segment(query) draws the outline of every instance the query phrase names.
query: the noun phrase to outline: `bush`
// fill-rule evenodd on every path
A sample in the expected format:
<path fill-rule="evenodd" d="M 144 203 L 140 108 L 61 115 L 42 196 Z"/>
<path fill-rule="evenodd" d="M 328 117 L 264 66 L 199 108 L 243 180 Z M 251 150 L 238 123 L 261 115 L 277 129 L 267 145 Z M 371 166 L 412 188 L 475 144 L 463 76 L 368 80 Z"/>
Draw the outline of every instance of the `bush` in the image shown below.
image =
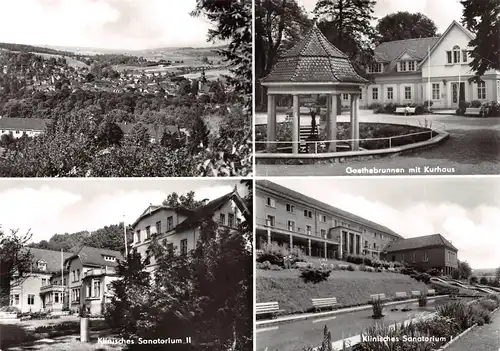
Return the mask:
<path fill-rule="evenodd" d="M 45 333 L 57 331 L 76 330 L 80 329 L 79 328 L 79 324 L 75 322 L 67 322 L 63 323 L 50 325 L 43 325 L 36 328 L 35 327 L 35 332 L 40 333 Z"/>
<path fill-rule="evenodd" d="M 274 243 L 268 244 L 269 243 L 264 243 L 259 254 L 257 256 L 257 262 L 264 262 L 268 261 L 271 264 L 282 266 L 284 265 L 284 257 L 288 255 L 288 250 L 282 246 L 278 245 Z"/>
<path fill-rule="evenodd" d="M 13 313 L 15 313 L 20 314 L 21 313 L 20 309 L 14 306 L 1 306 L 0 308 L 0 312 Z"/>
<path fill-rule="evenodd" d="M 488 299 L 483 299 L 485 300 L 480 300 L 479 303 L 483 308 L 489 311 L 493 311 L 494 310 L 498 307 L 498 303 L 496 301 Z"/>
<path fill-rule="evenodd" d="M 480 108 L 482 104 L 482 102 L 478 100 L 473 100 L 472 102 L 471 100 L 470 107 L 475 108 Z"/>
<path fill-rule="evenodd" d="M 350 264 L 350 265 L 347 266 L 347 270 L 350 271 L 355 271 L 356 270 L 354 266 Z"/>
<path fill-rule="evenodd" d="M 423 273 L 419 274 L 419 279 L 420 281 L 426 283 L 424 284 L 428 284 L 430 282 L 431 276 L 427 273 Z"/>
<path fill-rule="evenodd" d="M 256 267 L 257 269 L 270 270 L 272 265 L 271 264 L 269 261 L 264 261 L 266 262 L 258 262 L 256 263 Z"/>
<path fill-rule="evenodd" d="M 428 301 L 428 299 L 426 293 L 422 291 L 418 297 L 418 303 L 420 307 L 425 307 L 427 305 Z"/>
<path fill-rule="evenodd" d="M 441 271 L 440 270 L 436 268 L 433 268 L 429 270 L 428 269 L 427 274 L 428 274 L 433 277 L 436 277 L 440 275 L 441 273 Z"/>
<path fill-rule="evenodd" d="M 465 330 L 469 328 L 478 321 L 474 311 L 471 306 L 466 304 L 460 301 L 453 301 L 448 303 L 437 308 L 437 313 L 443 317 L 447 317 L 456 321 L 461 330 Z"/>
<path fill-rule="evenodd" d="M 484 116 L 487 117 L 500 117 L 500 104 L 499 104 L 495 101 L 491 101 L 493 102 L 489 102 L 482 105 L 482 107 L 484 110 Z"/>
<path fill-rule="evenodd" d="M 426 100 L 423 105 L 427 107 L 429 106 L 432 107 L 433 105 L 433 101 L 431 100 Z"/>
<path fill-rule="evenodd" d="M 382 108 L 384 106 L 380 103 L 373 103 L 369 105 L 368 108 L 369 109 L 375 110 L 376 109 Z"/>
<path fill-rule="evenodd" d="M 302 280 L 306 283 L 312 283 L 316 284 L 327 280 L 331 272 L 331 270 L 322 268 L 305 268 L 301 270 L 300 276 Z"/>
<path fill-rule="evenodd" d="M 384 304 L 382 300 L 381 299 L 377 299 L 372 301 L 372 309 L 373 313 L 372 317 L 376 319 L 382 318 L 383 316 L 383 310 Z"/>

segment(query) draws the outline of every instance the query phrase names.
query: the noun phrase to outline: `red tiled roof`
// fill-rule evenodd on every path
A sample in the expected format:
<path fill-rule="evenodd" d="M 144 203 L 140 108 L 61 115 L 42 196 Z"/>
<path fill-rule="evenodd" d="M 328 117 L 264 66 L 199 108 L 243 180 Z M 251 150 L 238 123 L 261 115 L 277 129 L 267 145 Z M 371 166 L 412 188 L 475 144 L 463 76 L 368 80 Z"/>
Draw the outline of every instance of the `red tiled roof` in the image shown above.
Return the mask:
<path fill-rule="evenodd" d="M 391 252 L 409 250 L 430 247 L 443 246 L 448 248 L 457 252 L 458 250 L 453 244 L 446 239 L 440 234 L 433 234 L 431 235 L 423 236 L 405 239 L 398 240 L 390 243 L 384 249 L 385 252 Z"/>
<path fill-rule="evenodd" d="M 331 44 L 315 24 L 307 35 L 301 41 L 279 58 L 269 75 L 262 80 L 263 83 L 280 82 L 293 82 L 300 83 L 315 82 L 320 83 L 325 82 L 366 83 L 367 81 L 356 73 L 346 54 L 341 51 Z"/>

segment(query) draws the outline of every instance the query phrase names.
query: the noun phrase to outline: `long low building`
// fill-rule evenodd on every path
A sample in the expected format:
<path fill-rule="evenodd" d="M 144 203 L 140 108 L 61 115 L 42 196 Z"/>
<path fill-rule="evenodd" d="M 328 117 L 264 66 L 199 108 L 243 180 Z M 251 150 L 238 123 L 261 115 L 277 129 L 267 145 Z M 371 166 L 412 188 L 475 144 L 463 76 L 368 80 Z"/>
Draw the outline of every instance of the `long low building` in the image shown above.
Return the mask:
<path fill-rule="evenodd" d="M 402 236 L 386 227 L 361 217 L 322 202 L 275 183 L 265 180 L 257 180 L 256 185 L 256 228 L 257 250 L 265 243 L 275 243 L 287 247 L 299 247 L 306 255 L 323 258 L 340 259 L 344 258 L 348 255 L 362 255 L 379 258 L 383 247 L 392 242 L 403 238 Z"/>

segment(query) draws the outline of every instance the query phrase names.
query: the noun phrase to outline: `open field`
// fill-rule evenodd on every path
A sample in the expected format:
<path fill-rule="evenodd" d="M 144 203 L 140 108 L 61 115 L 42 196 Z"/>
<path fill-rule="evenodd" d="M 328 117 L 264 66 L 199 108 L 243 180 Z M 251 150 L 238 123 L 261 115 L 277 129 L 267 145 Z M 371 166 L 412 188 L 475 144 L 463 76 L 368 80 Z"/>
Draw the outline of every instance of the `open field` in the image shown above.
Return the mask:
<path fill-rule="evenodd" d="M 396 292 L 408 292 L 418 290 L 428 290 L 428 286 L 405 275 L 386 272 L 377 273 L 357 271 L 332 271 L 328 281 L 315 284 L 305 284 L 299 276 L 299 270 L 292 269 L 279 271 L 263 270 L 257 270 L 256 277 L 256 302 L 265 302 L 278 301 L 281 309 L 287 314 L 304 312 L 312 308 L 311 298 L 336 297 L 340 306 L 350 306 L 368 303 L 371 294 L 385 293 L 387 297 L 394 297 Z"/>

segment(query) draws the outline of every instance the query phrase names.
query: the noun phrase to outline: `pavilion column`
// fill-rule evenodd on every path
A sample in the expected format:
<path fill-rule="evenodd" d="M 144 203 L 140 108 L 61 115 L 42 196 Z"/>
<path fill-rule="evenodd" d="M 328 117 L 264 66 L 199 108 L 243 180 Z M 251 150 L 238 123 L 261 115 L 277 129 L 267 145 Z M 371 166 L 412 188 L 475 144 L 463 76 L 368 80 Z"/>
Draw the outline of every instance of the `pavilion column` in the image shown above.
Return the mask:
<path fill-rule="evenodd" d="M 350 111 L 350 131 L 351 147 L 351 151 L 359 151 L 359 94 L 351 94 Z"/>
<path fill-rule="evenodd" d="M 312 252 L 311 243 L 311 239 L 308 239 L 308 256 L 311 256 Z"/>
<path fill-rule="evenodd" d="M 293 110 L 292 133 L 292 153 L 294 154 L 298 154 L 299 152 L 299 141 L 300 119 L 300 98 L 298 94 L 294 94 L 293 97 Z"/>
<path fill-rule="evenodd" d="M 290 233 L 289 238 L 289 243 L 290 249 L 293 249 L 293 237 Z"/>
<path fill-rule="evenodd" d="M 326 260 L 327 256 L 327 244 L 328 243 L 324 242 L 324 257 Z"/>
<path fill-rule="evenodd" d="M 267 141 L 271 143 L 267 143 L 267 149 L 270 153 L 276 151 L 276 144 L 274 143 L 276 140 L 276 102 L 275 95 L 268 94 L 267 117 Z"/>
<path fill-rule="evenodd" d="M 337 136 L 337 94 L 333 94 L 327 97 L 327 101 L 330 100 L 330 109 L 328 117 L 327 115 L 328 121 L 327 126 L 328 130 L 327 131 L 327 140 L 336 140 Z M 328 150 L 330 152 L 336 152 L 336 142 L 330 142 Z"/>
<path fill-rule="evenodd" d="M 270 244 L 271 244 L 271 230 L 269 229 L 267 229 L 267 243 Z"/>
<path fill-rule="evenodd" d="M 350 249 L 350 235 L 348 232 L 346 235 L 347 241 L 347 245 L 346 250 L 348 255 L 350 255 L 351 254 Z"/>

